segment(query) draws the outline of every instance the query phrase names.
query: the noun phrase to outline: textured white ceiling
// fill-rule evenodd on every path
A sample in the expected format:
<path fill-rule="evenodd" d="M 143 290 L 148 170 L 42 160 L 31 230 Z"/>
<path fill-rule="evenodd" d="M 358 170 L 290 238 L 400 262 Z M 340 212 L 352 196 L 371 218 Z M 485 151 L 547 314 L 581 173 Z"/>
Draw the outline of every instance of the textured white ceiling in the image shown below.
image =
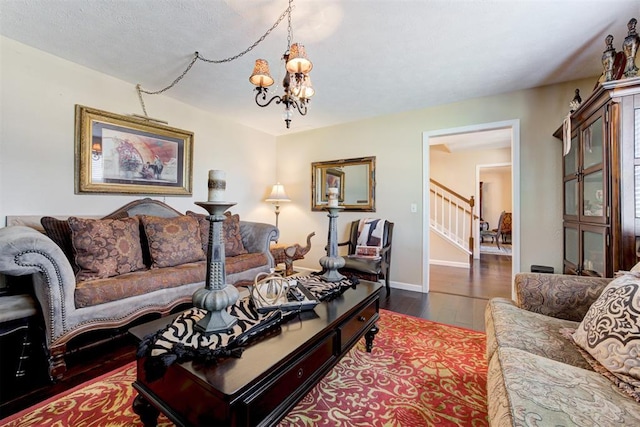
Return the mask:
<path fill-rule="evenodd" d="M 314 65 L 311 77 L 316 90 L 307 117 L 295 115 L 289 131 L 282 120 L 283 106 L 260 108 L 254 104 L 253 86 L 247 81 L 256 58 L 268 59 L 276 82 L 281 78 L 279 59 L 287 46 L 286 19 L 260 44 L 243 57 L 226 64 L 196 63 L 188 75 L 166 95 L 234 121 L 277 135 L 316 128 L 366 118 L 597 75 L 602 71 L 600 59 L 607 34 L 613 34 L 615 48 L 620 51 L 630 17 L 640 18 L 640 0 L 610 0 L 588 1 L 564 0 L 433 0 L 429 1 L 389 0 L 296 0 L 293 15 L 293 42 L 303 42 Z M 185 69 L 196 50 L 208 59 L 221 59 L 236 55 L 257 41 L 288 6 L 288 0 L 0 0 L 0 31 L 2 35 L 66 59 L 154 91 L 166 86 Z M 152 98 L 146 97 L 149 116 L 154 116 Z M 131 106 L 131 113 L 143 113 L 139 105 Z M 158 117 L 170 121 L 172 117 Z"/>

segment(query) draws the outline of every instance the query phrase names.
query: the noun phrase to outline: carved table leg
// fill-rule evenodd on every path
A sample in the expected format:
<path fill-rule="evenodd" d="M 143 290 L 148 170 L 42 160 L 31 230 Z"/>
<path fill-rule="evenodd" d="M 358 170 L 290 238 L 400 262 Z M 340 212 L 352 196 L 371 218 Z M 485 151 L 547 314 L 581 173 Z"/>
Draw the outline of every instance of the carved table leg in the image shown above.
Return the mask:
<path fill-rule="evenodd" d="M 159 410 L 149 403 L 145 398 L 140 395 L 138 395 L 134 400 L 132 407 L 134 412 L 140 416 L 140 419 L 145 427 L 155 427 L 157 424 L 157 419 L 159 415 Z"/>
<path fill-rule="evenodd" d="M 373 324 L 375 325 L 365 334 L 366 346 L 366 351 L 370 353 L 372 351 L 373 345 L 373 341 L 375 337 L 375 336 L 379 331 L 377 324 Z"/>

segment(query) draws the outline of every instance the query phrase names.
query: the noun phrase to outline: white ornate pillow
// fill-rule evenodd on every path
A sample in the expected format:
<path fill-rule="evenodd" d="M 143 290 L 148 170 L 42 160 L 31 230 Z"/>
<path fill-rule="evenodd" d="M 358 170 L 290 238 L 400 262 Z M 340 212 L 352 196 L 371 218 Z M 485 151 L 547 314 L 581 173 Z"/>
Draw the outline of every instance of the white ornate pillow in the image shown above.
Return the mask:
<path fill-rule="evenodd" d="M 600 296 L 592 305 L 573 335 L 573 340 L 618 379 L 628 386 L 624 387 L 628 393 L 630 388 L 636 393 L 640 393 L 640 273 L 633 272 L 623 274 L 616 278 L 605 288 Z"/>

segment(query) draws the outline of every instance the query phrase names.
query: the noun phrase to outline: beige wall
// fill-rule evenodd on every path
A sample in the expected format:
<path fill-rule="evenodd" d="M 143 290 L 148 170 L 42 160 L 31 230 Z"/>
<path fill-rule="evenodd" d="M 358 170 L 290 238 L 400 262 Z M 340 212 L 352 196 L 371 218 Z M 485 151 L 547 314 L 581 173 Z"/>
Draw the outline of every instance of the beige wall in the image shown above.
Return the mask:
<path fill-rule="evenodd" d="M 317 269 L 317 259 L 323 255 L 328 221 L 325 213 L 310 211 L 311 185 L 310 162 L 366 156 L 377 156 L 376 213 L 343 213 L 339 218 L 339 235 L 345 238 L 347 223 L 354 219 L 370 216 L 387 218 L 395 223 L 391 279 L 400 287 L 419 289 L 422 282 L 423 244 L 422 204 L 423 178 L 423 132 L 520 119 L 520 165 L 521 177 L 519 210 L 521 214 L 521 271 L 528 271 L 531 264 L 553 265 L 559 271 L 562 258 L 561 198 L 562 188 L 560 142 L 551 136 L 560 125 L 577 87 L 585 94 L 590 93 L 595 79 L 585 79 L 579 81 L 463 101 L 455 103 L 279 137 L 277 141 L 278 163 L 277 177 L 286 187 L 292 202 L 283 208 L 280 223 L 283 240 L 300 241 L 309 230 L 317 233 L 312 250 L 299 265 Z M 410 213 L 411 203 L 418 203 L 418 213 Z M 314 114 L 312 105 L 309 114 Z"/>
<path fill-rule="evenodd" d="M 0 86 L 2 93 L 0 112 L 0 226 L 4 226 L 6 215 L 105 214 L 140 196 L 74 194 L 74 104 L 80 104 L 120 114 L 142 113 L 135 89 L 135 84 L 124 82 L 2 37 L 0 41 Z M 228 200 L 239 202 L 232 210 L 241 214 L 242 218 L 274 223 L 273 207 L 263 202 L 266 193 L 275 181 L 275 137 L 216 118 L 210 114 L 164 96 L 146 96 L 145 101 L 150 116 L 168 120 L 171 126 L 194 131 L 193 197 L 166 197 L 166 203 L 181 211 L 202 211 L 194 202 L 206 200 L 208 195 L 207 182 L 209 169 L 222 169 L 226 171 Z"/>
<path fill-rule="evenodd" d="M 521 213 L 521 269 L 527 271 L 531 264 L 553 265 L 558 271 L 561 263 L 561 170 L 560 143 L 551 135 L 560 124 L 577 87 L 584 94 L 590 94 L 595 78 L 465 101 L 305 132 L 294 133 L 276 138 L 248 128 L 235 125 L 165 96 L 146 97 L 147 108 L 151 116 L 169 120 L 171 126 L 194 131 L 194 197 L 166 197 L 167 203 L 182 211 L 196 208 L 192 202 L 206 199 L 207 170 L 226 169 L 229 199 L 239 202 L 235 210 L 245 218 L 274 222 L 273 207 L 263 202 L 272 184 L 277 180 L 284 184 L 293 202 L 283 205 L 280 219 L 282 241 L 301 242 L 309 232 L 316 231 L 312 251 L 298 265 L 318 269 L 317 260 L 323 255 L 328 219 L 325 212 L 311 212 L 311 162 L 366 156 L 377 156 L 376 187 L 377 213 L 343 213 L 339 219 L 339 235 L 344 239 L 348 221 L 368 216 L 384 217 L 396 223 L 393 254 L 392 280 L 396 285 L 419 289 L 422 279 L 423 248 L 422 201 L 423 169 L 422 132 L 508 120 L 519 119 L 521 132 L 521 200 L 518 208 Z M 0 114 L 0 224 L 4 225 L 6 215 L 87 214 L 104 214 L 137 197 L 112 195 L 74 195 L 74 104 L 81 104 L 121 114 L 141 113 L 133 83 L 118 80 L 2 37 L 0 41 L 0 87 L 2 91 Z M 409 211 L 413 202 L 419 206 L 417 214 Z"/>

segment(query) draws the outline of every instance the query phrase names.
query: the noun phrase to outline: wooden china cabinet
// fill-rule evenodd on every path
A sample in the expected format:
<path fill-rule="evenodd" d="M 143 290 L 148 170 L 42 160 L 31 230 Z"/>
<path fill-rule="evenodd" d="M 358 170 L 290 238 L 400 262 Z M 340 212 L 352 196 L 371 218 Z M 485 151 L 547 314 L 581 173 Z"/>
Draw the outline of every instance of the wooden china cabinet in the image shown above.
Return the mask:
<path fill-rule="evenodd" d="M 595 90 L 571 116 L 571 146 L 563 160 L 563 207 L 564 273 L 593 276 L 610 277 L 618 270 L 628 270 L 638 262 L 638 249 L 640 245 L 640 77 L 600 83 Z M 563 127 L 560 127 L 553 135 L 562 140 Z"/>

